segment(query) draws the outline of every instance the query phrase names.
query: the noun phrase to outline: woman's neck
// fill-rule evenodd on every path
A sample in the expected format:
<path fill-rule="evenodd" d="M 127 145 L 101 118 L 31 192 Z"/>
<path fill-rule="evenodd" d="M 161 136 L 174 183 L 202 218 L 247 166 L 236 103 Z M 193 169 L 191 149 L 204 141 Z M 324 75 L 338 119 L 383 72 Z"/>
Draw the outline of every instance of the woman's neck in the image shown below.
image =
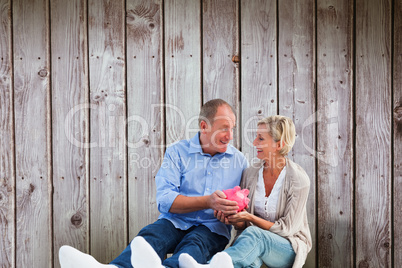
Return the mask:
<path fill-rule="evenodd" d="M 277 156 L 279 157 L 274 157 L 268 160 L 266 158 L 264 165 L 264 170 L 268 170 L 272 172 L 278 171 L 280 172 L 285 167 L 286 163 L 286 158 L 283 156 Z"/>

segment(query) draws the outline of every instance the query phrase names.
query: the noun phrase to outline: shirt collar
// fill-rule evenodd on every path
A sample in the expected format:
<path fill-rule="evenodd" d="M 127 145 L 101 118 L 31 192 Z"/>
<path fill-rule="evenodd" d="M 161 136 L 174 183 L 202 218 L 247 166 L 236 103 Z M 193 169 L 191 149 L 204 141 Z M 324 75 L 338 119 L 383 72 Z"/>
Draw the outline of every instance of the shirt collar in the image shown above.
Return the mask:
<path fill-rule="evenodd" d="M 199 137 L 200 133 L 199 131 L 191 140 L 190 138 L 190 144 L 188 152 L 189 154 L 194 153 L 199 153 L 203 155 L 206 155 L 202 150 Z M 226 152 L 225 152 L 221 154 L 227 154 L 232 155 L 234 154 L 232 146 L 228 145 Z M 216 154 L 218 155 L 222 153 L 220 153 Z"/>

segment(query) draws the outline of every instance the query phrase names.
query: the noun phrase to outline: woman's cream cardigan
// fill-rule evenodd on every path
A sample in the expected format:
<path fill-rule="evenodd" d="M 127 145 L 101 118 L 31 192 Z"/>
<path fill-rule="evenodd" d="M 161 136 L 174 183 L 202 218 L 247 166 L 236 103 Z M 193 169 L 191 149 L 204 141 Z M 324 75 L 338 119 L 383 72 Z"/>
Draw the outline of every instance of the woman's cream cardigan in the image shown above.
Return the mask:
<path fill-rule="evenodd" d="M 312 241 L 307 219 L 306 204 L 308 197 L 310 186 L 310 181 L 308 175 L 300 166 L 289 159 L 286 159 L 286 174 L 278 200 L 275 224 L 268 230 L 289 240 L 296 254 L 293 268 L 302 267 L 305 262 L 308 253 L 312 246 Z M 254 215 L 254 195 L 258 179 L 258 172 L 263 164 L 262 161 L 251 166 L 243 171 L 241 183 L 240 185 L 242 189 L 246 188 L 250 190 L 249 196 L 250 200 L 248 212 Z M 239 229 L 236 237 L 242 232 Z M 249 222 L 246 226 L 250 226 Z"/>

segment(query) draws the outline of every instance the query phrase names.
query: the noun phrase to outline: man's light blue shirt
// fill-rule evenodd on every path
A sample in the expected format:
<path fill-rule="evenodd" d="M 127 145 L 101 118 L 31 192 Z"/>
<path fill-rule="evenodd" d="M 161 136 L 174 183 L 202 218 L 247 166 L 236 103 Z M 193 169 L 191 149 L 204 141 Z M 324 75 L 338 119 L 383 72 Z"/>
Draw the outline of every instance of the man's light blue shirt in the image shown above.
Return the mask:
<path fill-rule="evenodd" d="M 185 230 L 197 225 L 204 225 L 212 231 L 230 239 L 230 234 L 231 226 L 222 223 L 214 217 L 213 209 L 207 209 L 194 212 L 181 214 L 171 213 L 169 211 L 173 202 L 178 195 L 190 196 L 203 196 L 212 194 L 217 190 L 229 189 L 239 185 L 241 179 L 242 171 L 248 166 L 248 162 L 241 152 L 229 144 L 225 153 L 218 153 L 213 156 L 203 153 L 200 143 L 198 133 L 192 139 L 179 141 L 171 146 L 166 150 L 163 162 L 156 176 L 157 196 L 156 196 L 158 208 L 161 214 L 158 219 L 167 219 L 173 223 L 176 228 Z"/>

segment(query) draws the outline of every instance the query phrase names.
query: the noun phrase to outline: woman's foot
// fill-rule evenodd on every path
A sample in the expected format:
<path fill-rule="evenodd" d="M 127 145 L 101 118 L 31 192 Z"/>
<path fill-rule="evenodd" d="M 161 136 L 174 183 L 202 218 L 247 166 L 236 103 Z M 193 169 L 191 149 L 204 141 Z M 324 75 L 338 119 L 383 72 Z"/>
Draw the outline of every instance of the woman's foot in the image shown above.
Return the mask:
<path fill-rule="evenodd" d="M 192 257 L 188 254 L 184 253 L 179 256 L 179 267 L 182 268 L 233 268 L 232 260 L 230 256 L 225 252 L 219 252 L 212 258 L 209 264 L 200 264 Z"/>
<path fill-rule="evenodd" d="M 162 268 L 161 259 L 152 247 L 143 237 L 139 236 L 138 236 L 133 239 L 133 240 L 130 245 L 131 249 L 131 263 L 133 267 L 138 268 Z"/>
<path fill-rule="evenodd" d="M 64 245 L 59 250 L 59 260 L 61 267 L 62 268 L 76 268 L 80 267 L 91 268 L 104 268 L 109 267 L 109 268 L 113 267 L 117 267 L 113 265 L 108 265 L 102 264 L 97 261 L 90 255 L 84 253 L 70 246 Z"/>

